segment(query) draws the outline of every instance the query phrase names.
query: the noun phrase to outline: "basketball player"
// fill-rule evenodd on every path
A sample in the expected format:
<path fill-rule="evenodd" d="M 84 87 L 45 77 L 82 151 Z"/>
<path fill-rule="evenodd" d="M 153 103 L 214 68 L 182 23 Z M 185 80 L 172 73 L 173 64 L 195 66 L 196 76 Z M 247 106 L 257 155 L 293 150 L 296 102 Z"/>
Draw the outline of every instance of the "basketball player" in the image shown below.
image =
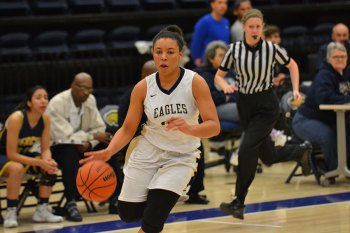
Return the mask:
<path fill-rule="evenodd" d="M 274 150 L 274 146 L 269 140 L 269 136 L 279 117 L 279 103 L 277 98 L 272 89 L 273 69 L 276 63 L 280 64 L 289 69 L 293 87 L 293 96 L 295 101 L 301 101 L 301 97 L 299 91 L 299 75 L 298 66 L 294 60 L 288 56 L 285 50 L 276 45 L 261 39 L 262 35 L 264 22 L 263 15 L 258 9 L 252 9 L 243 15 L 242 21 L 244 32 L 244 41 L 238 41 L 231 44 L 215 76 L 215 82 L 223 89 L 225 93 L 232 93 L 238 90 L 238 98 L 237 105 L 239 113 L 241 125 L 245 134 L 240 146 L 238 159 L 239 161 L 235 194 L 237 198 L 230 203 L 222 203 L 219 208 L 225 212 L 231 214 L 236 218 L 244 219 L 244 203 L 249 187 L 254 179 L 259 157 L 264 161 L 272 161 L 279 158 L 274 158 L 270 152 Z M 230 85 L 223 79 L 231 67 L 234 67 L 237 83 Z"/>
<path fill-rule="evenodd" d="M 137 128 L 143 113 L 147 115 L 148 120 L 143 127 L 142 134 L 132 152 L 128 162 L 124 168 L 125 178 L 118 204 L 120 218 L 126 222 L 133 222 L 142 219 L 142 226 L 138 233 L 149 232 L 161 232 L 167 217 L 188 184 L 197 167 L 197 160 L 201 154 L 197 149 L 200 145 L 200 138 L 207 138 L 217 135 L 220 131 L 219 121 L 209 89 L 204 79 L 194 72 L 180 67 L 179 63 L 182 56 L 182 50 L 185 43 L 183 37 L 181 29 L 175 25 L 170 25 L 159 32 L 153 39 L 153 57 L 158 71 L 137 83 L 131 95 L 129 110 L 123 125 L 116 133 L 108 147 L 101 151 L 84 153 L 88 157 L 80 163 L 95 159 L 107 160 L 114 154 L 126 145 L 132 138 Z M 202 122 L 197 122 L 200 114 Z"/>
<path fill-rule="evenodd" d="M 32 173 L 41 173 L 39 191 L 39 203 L 32 219 L 36 222 L 61 222 L 64 218 L 52 214 L 48 203 L 52 188 L 55 183 L 57 169 L 57 164 L 52 158 L 50 150 L 50 119 L 48 115 L 44 113 L 48 103 L 48 95 L 45 89 L 40 86 L 36 86 L 28 90 L 26 99 L 17 108 L 18 110 L 11 114 L 7 120 L 3 129 L 0 133 L 0 138 L 1 142 L 0 149 L 0 176 L 7 177 L 7 212 L 4 218 L 4 228 L 18 227 L 17 214 L 17 208 L 19 195 L 23 173 L 29 172 Z M 41 154 L 31 151 L 39 142 L 41 146 Z"/>

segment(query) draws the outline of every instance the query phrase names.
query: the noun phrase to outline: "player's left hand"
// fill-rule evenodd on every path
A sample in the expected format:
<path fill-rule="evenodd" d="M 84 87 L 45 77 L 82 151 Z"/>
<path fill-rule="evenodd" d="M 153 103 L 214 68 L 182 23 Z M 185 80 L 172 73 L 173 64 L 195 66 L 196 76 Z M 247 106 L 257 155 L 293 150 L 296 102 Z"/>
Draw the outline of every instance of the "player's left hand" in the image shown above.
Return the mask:
<path fill-rule="evenodd" d="M 181 117 L 172 117 L 167 120 L 166 121 L 166 129 L 170 131 L 174 131 L 178 130 L 186 134 L 188 134 L 190 130 L 190 125 L 188 125 L 186 121 Z"/>

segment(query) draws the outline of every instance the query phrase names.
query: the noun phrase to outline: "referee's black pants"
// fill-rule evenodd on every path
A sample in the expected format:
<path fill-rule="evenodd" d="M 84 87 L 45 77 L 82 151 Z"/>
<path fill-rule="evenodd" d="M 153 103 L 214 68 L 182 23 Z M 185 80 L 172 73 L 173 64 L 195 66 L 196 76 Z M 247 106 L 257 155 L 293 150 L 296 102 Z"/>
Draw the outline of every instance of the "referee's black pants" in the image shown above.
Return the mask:
<path fill-rule="evenodd" d="M 275 149 L 269 138 L 269 136 L 277 121 L 279 116 L 279 102 L 274 92 L 270 89 L 259 93 L 249 94 L 245 94 L 239 93 L 237 105 L 240 117 L 240 121 L 242 128 L 245 133 L 239 149 L 236 189 L 235 191 L 237 199 L 244 203 L 249 187 L 254 179 L 259 157 L 261 157 L 263 161 L 267 161 L 271 159 L 272 152 Z"/>

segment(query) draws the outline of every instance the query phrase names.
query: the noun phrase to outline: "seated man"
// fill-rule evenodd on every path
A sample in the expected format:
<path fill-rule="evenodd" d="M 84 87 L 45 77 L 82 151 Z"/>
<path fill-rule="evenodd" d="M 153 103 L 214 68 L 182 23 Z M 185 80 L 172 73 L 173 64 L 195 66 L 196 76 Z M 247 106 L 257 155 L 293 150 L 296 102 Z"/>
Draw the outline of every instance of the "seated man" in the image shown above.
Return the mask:
<path fill-rule="evenodd" d="M 72 221 L 82 221 L 82 217 L 77 208 L 75 201 L 78 196 L 78 192 L 76 186 L 76 177 L 79 166 L 79 160 L 84 157 L 83 153 L 87 151 L 95 149 L 97 145 L 99 146 L 106 146 L 110 141 L 111 135 L 105 132 L 106 126 L 102 118 L 99 113 L 96 103 L 95 97 L 91 94 L 93 90 L 93 81 L 90 75 L 86 73 L 78 73 L 74 78 L 70 89 L 64 91 L 53 97 L 49 103 L 47 111 L 52 120 L 51 138 L 55 145 L 52 148 L 52 153 L 59 166 L 62 171 L 63 186 L 65 187 L 64 194 L 67 201 L 66 207 L 67 215 L 67 220 Z M 113 156 L 108 162 L 113 168 L 117 176 L 118 182 L 117 188 L 114 194 L 110 200 L 109 213 L 116 213 L 116 202 L 122 185 L 122 173 L 118 164 L 118 156 Z"/>

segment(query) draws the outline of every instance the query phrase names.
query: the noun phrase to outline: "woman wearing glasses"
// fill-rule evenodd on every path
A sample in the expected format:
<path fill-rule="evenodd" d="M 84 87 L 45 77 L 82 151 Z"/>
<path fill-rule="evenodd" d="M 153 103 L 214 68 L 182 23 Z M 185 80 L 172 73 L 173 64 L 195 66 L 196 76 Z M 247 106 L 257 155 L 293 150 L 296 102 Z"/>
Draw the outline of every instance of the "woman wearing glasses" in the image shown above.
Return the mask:
<path fill-rule="evenodd" d="M 330 171 L 336 169 L 337 165 L 337 146 L 336 123 L 336 113 L 333 111 L 326 111 L 318 109 L 320 104 L 341 104 L 350 103 L 350 70 L 346 69 L 347 65 L 347 51 L 344 45 L 338 42 L 330 42 L 327 47 L 327 63 L 318 73 L 313 81 L 304 104 L 299 108 L 292 122 L 293 128 L 297 136 L 304 140 L 308 140 L 314 145 L 320 146 L 325 158 L 326 166 L 326 171 Z M 347 154 L 348 168 L 349 167 L 350 150 L 349 149 Z M 350 148 L 350 137 L 347 137 L 347 148 Z M 335 182 L 335 178 L 330 178 L 330 182 L 331 184 Z M 347 126 L 347 133 L 350 128 Z M 347 125 L 350 124 L 348 120 Z"/>

